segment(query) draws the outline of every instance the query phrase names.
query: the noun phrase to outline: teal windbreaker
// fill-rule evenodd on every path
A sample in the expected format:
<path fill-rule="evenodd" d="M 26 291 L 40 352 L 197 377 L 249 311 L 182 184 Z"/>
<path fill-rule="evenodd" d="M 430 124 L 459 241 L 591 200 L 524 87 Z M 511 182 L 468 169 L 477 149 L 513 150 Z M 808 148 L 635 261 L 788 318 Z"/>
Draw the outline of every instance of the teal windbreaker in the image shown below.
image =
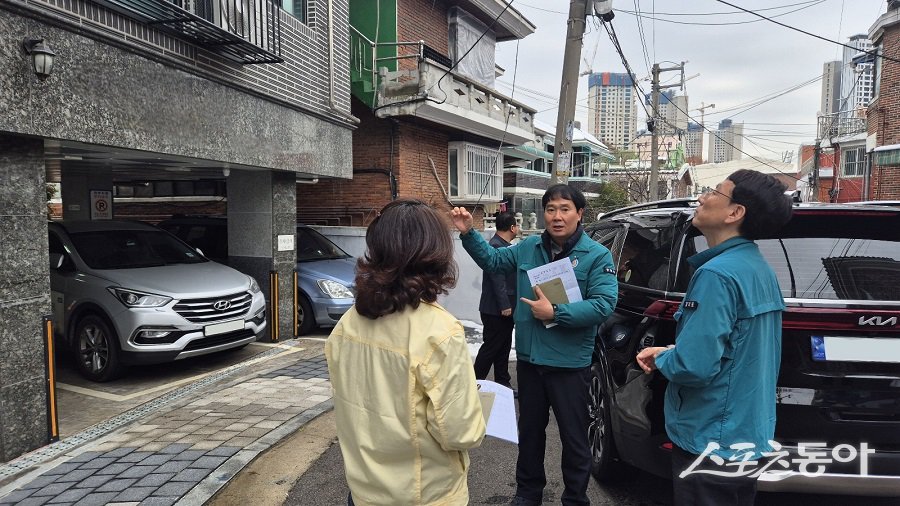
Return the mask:
<path fill-rule="evenodd" d="M 519 299 L 514 311 L 516 350 L 517 359 L 540 365 L 567 368 L 582 368 L 590 365 L 598 326 L 611 314 L 616 304 L 618 287 L 613 261 L 609 250 L 581 232 L 581 236 L 568 255 L 572 262 L 583 300 L 578 302 L 558 305 L 555 321 L 557 325 L 549 328 L 533 317 L 530 307 Z M 527 275 L 528 270 L 550 262 L 550 254 L 543 245 L 539 235 L 530 236 L 510 247 L 497 249 L 490 246 L 478 232 L 472 230 L 461 235 L 462 245 L 484 271 L 505 273 L 517 272 L 517 296 L 535 300 L 535 296 Z"/>
<path fill-rule="evenodd" d="M 700 455 L 714 442 L 719 448 L 711 453 L 727 458 L 738 457 L 752 451 L 755 457 L 772 449 L 768 442 L 774 438 L 776 393 L 776 383 L 781 359 L 782 312 L 785 306 L 776 276 L 753 242 L 737 236 L 687 259 L 696 269 L 675 318 L 678 322 L 675 347 L 660 353 L 656 358 L 656 366 L 669 381 L 665 398 L 666 431 L 673 443 L 688 452 Z M 732 445 L 753 444 L 751 449 L 737 451 Z"/>

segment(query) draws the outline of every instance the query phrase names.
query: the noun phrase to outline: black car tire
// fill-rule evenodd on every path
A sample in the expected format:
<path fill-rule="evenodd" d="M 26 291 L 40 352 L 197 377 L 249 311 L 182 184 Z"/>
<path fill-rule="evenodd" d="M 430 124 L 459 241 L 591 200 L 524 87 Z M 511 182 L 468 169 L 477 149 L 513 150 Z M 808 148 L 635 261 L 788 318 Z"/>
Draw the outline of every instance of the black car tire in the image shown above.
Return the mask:
<path fill-rule="evenodd" d="M 75 327 L 75 331 L 72 342 L 72 349 L 77 369 L 85 378 L 98 382 L 106 382 L 117 378 L 122 372 L 122 366 L 119 354 L 118 338 L 115 332 L 105 319 L 95 314 L 88 314 L 79 319 Z"/>
<path fill-rule="evenodd" d="M 309 334 L 316 327 L 316 318 L 311 305 L 305 295 L 299 294 L 297 306 L 298 316 L 298 335 L 300 336 Z"/>
<path fill-rule="evenodd" d="M 590 414 L 589 437 L 592 458 L 591 471 L 598 482 L 607 482 L 618 477 L 619 465 L 616 459 L 616 452 L 612 434 L 610 407 L 610 402 L 606 391 L 602 368 L 595 362 L 591 368 L 590 401 L 589 410 Z"/>

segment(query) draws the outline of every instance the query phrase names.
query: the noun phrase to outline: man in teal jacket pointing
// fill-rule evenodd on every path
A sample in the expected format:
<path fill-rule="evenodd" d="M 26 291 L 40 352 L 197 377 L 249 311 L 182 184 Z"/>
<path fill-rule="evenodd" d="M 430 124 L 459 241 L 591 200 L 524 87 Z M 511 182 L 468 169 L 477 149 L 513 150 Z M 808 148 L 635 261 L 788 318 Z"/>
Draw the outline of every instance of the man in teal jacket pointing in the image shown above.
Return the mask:
<path fill-rule="evenodd" d="M 657 369 L 669 380 L 665 400 L 666 431 L 673 444 L 672 459 L 675 505 L 753 505 L 756 492 L 756 480 L 751 473 L 732 473 L 737 463 L 756 460 L 772 449 L 769 442 L 774 438 L 776 386 L 781 354 L 781 319 L 784 303 L 778 281 L 753 240 L 775 232 L 790 219 L 792 212 L 791 200 L 784 194 L 785 186 L 770 175 L 750 170 L 739 170 L 701 197 L 691 224 L 706 237 L 709 248 L 687 259 L 695 269 L 681 305 L 675 316 L 677 328 L 675 346 L 646 348 L 637 355 L 637 362 L 648 373 Z"/>
<path fill-rule="evenodd" d="M 451 211 L 451 220 L 459 231 L 464 248 L 481 268 L 488 272 L 516 272 L 519 300 L 514 311 L 519 397 L 519 452 L 516 470 L 516 496 L 512 504 L 528 506 L 540 505 L 546 480 L 544 469 L 544 453 L 549 412 L 552 407 L 559 427 L 562 446 L 562 467 L 565 489 L 561 499 L 563 505 L 590 505 L 587 495 L 591 463 L 590 443 L 588 439 L 590 366 L 598 327 L 612 312 L 616 304 L 618 287 L 611 252 L 585 235 L 581 223 L 586 201 L 580 191 L 564 184 L 550 186 L 542 197 L 546 230 L 539 236 L 530 236 L 510 248 L 494 249 L 472 226 L 472 215 L 459 206 Z M 533 290 L 527 274 L 527 270 L 564 258 L 570 259 L 583 300 L 566 304 L 552 304 L 537 287 Z M 545 322 L 556 323 L 548 327 Z"/>

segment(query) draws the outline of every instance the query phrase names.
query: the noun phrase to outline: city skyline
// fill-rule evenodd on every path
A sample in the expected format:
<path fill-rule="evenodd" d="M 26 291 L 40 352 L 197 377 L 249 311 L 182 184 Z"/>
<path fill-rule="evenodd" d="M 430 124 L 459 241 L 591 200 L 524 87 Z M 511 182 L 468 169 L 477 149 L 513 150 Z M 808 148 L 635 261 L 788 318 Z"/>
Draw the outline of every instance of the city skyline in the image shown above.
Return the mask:
<path fill-rule="evenodd" d="M 706 127 L 712 131 L 723 118 L 745 124 L 743 150 L 753 156 L 780 159 L 783 151 L 796 151 L 801 143 L 815 140 L 816 115 L 820 111 L 822 67 L 826 61 L 842 59 L 844 48 L 760 19 L 713 0 L 675 0 L 656 5 L 656 16 L 651 12 L 653 4 L 647 0 L 614 4 L 616 15 L 612 22 L 626 57 L 644 93 L 650 91 L 648 63 L 677 64 L 686 60 L 685 77 L 700 76 L 686 81 L 684 90 L 675 89 L 690 96 L 690 121 L 699 122 L 702 114 L 694 109 L 702 103 L 717 105 L 704 112 Z M 566 0 L 524 1 L 511 4 L 538 26 L 536 32 L 518 43 L 498 43 L 497 62 L 507 73 L 498 79 L 497 90 L 533 105 L 543 121 L 555 124 L 568 6 Z M 859 0 L 851 4 L 817 0 L 790 4 L 769 0 L 755 1 L 752 9 L 777 21 L 844 44 L 852 35 L 865 34 L 887 6 L 885 0 Z M 582 50 L 582 71 L 622 73 L 626 72 L 604 28 L 592 18 L 588 23 Z M 580 80 L 575 119 L 587 124 L 588 77 Z M 680 76 L 675 72 L 663 74 L 662 83 L 671 84 Z M 639 107 L 638 131 L 645 115 L 643 107 Z"/>

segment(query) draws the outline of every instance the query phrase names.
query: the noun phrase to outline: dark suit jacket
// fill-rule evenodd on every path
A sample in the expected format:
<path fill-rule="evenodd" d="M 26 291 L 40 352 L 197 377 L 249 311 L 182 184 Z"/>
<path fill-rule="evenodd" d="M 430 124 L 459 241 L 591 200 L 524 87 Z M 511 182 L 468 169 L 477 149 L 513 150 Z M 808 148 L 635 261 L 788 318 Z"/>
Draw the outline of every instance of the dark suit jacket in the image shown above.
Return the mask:
<path fill-rule="evenodd" d="M 515 308 L 517 299 L 516 290 L 516 273 L 502 274 L 483 272 L 482 290 L 479 307 L 480 312 L 493 315 L 501 316 L 501 311 L 505 309 Z M 496 248 L 507 247 L 512 244 L 495 234 L 488 243 Z"/>

